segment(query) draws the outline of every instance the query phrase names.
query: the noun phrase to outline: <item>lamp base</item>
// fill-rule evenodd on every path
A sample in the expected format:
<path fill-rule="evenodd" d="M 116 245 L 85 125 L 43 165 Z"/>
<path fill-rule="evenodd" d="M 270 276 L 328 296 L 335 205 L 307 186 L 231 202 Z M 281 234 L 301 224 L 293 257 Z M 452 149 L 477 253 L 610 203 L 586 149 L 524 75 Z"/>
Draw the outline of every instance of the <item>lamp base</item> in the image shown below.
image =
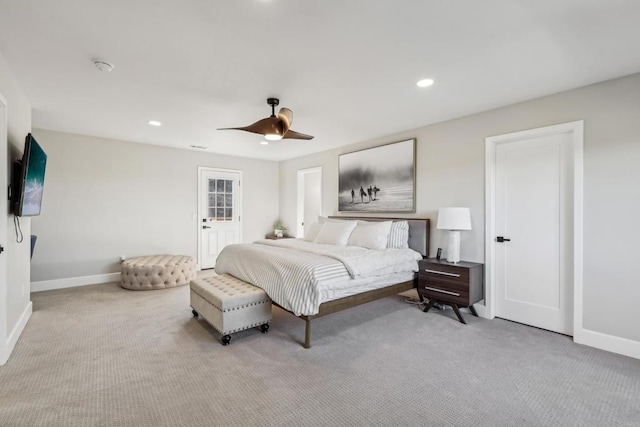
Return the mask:
<path fill-rule="evenodd" d="M 450 230 L 448 238 L 448 252 L 447 261 L 451 263 L 458 263 L 460 260 L 460 232 L 456 230 Z"/>

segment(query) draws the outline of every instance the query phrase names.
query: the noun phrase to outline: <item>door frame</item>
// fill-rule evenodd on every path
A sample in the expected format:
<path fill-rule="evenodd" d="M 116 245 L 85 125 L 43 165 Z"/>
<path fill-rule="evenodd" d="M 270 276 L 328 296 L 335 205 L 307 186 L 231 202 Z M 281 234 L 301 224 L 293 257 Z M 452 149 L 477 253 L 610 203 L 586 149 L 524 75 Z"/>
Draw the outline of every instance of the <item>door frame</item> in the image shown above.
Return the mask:
<path fill-rule="evenodd" d="M 238 241 L 242 243 L 242 233 L 243 225 L 241 220 L 243 215 L 242 206 L 242 187 L 241 183 L 243 179 L 243 172 L 240 170 L 220 168 L 201 166 L 197 166 L 197 211 L 196 216 L 197 252 L 197 263 L 196 267 L 199 272 L 201 269 L 202 250 L 201 243 L 202 238 L 201 234 L 202 214 L 202 205 L 201 194 L 202 190 L 201 179 L 203 171 L 212 172 L 235 173 L 239 174 L 239 179 L 237 204 L 234 208 L 238 214 L 240 226 L 239 228 Z"/>
<path fill-rule="evenodd" d="M 7 260 L 8 254 L 8 243 L 9 235 L 7 231 L 7 220 L 3 219 L 0 224 L 5 230 L 6 241 L 0 241 L 5 248 L 4 252 L 0 255 L 0 367 L 6 363 L 13 348 L 9 339 L 9 334 L 7 322 L 8 282 Z M 0 139 L 1 140 L 0 147 L 5 156 L 1 156 L 4 160 L 0 167 L 0 173 L 5 177 L 0 180 L 4 185 L 0 184 L 0 188 L 7 188 L 10 183 L 11 178 L 10 174 L 11 168 L 9 164 L 8 151 L 8 107 L 7 102 L 4 97 L 0 93 L 0 114 L 2 114 L 1 121 L 3 125 L 0 129 L 1 134 Z M 10 209 L 10 201 L 5 199 L 4 205 L 2 205 L 7 207 L 1 211 L 2 218 L 8 218 L 8 213 Z M 5 179 L 10 181 L 6 183 Z M 16 330 L 20 329 L 16 326 Z"/>
<path fill-rule="evenodd" d="M 323 212 L 323 194 L 324 188 L 322 176 L 322 166 L 315 167 L 297 170 L 297 195 L 296 204 L 297 208 L 296 221 L 296 237 L 303 237 L 304 233 L 304 226 L 301 224 L 304 220 L 304 178 L 306 174 L 320 172 L 320 211 Z"/>
<path fill-rule="evenodd" d="M 583 317 L 583 182 L 584 120 L 572 122 L 533 129 L 485 138 L 485 294 L 484 307 L 477 305 L 478 313 L 483 317 L 490 319 L 495 318 L 495 246 L 494 242 L 495 230 L 495 223 L 496 147 L 501 144 L 513 142 L 520 140 L 569 133 L 572 137 L 574 169 L 573 178 L 573 272 L 573 307 L 574 311 L 573 320 L 574 341 L 581 340 Z"/>

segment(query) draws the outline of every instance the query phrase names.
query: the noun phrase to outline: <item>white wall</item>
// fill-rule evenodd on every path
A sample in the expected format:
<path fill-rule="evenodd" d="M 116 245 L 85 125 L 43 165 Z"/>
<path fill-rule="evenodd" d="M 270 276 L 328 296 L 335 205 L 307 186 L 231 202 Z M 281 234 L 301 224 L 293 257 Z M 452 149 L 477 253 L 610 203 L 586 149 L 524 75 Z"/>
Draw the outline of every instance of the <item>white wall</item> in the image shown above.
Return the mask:
<path fill-rule="evenodd" d="M 36 129 L 32 132 L 48 156 L 42 211 L 41 215 L 32 219 L 32 233 L 38 235 L 38 241 L 32 263 L 32 282 L 119 272 L 120 255 L 128 257 L 166 253 L 186 254 L 197 258 L 197 167 L 204 166 L 243 170 L 243 199 L 242 234 L 244 241 L 249 242 L 265 237 L 278 217 L 279 166 L 277 162 L 232 157 L 58 132 Z"/>
<path fill-rule="evenodd" d="M 6 248 L 6 252 L 0 255 L 6 257 L 7 263 L 7 277 L 0 277 L 0 291 L 6 298 L 0 298 L 0 317 L 4 326 L 0 331 L 0 365 L 5 363 L 31 313 L 29 257 L 30 249 L 29 237 L 30 233 L 30 220 L 26 218 L 21 218 L 20 222 L 25 238 L 22 243 L 17 243 L 15 237 L 13 215 L 6 213 L 1 214 L 7 216 L 7 242 L 0 242 Z M 8 164 L 0 164 L 0 173 L 7 175 L 7 182 L 10 182 L 13 161 L 20 159 L 23 153 L 25 137 L 31 131 L 31 108 L 29 102 L 21 91 L 3 56 L 0 53 L 0 93 L 7 102 L 8 122 Z M 0 189 L 2 197 L 7 197 L 6 189 Z"/>
<path fill-rule="evenodd" d="M 435 221 L 438 208 L 442 206 L 467 206 L 471 208 L 473 231 L 462 233 L 461 259 L 484 262 L 484 146 L 486 137 L 577 120 L 585 120 L 584 181 L 584 328 L 611 336 L 631 340 L 634 349 L 640 349 L 640 311 L 636 308 L 640 297 L 640 281 L 635 267 L 637 263 L 637 241 L 640 236 L 640 223 L 637 219 L 640 203 L 637 187 L 640 179 L 640 73 L 630 76 L 400 133 L 386 137 L 280 163 L 280 209 L 282 221 L 291 223 L 295 222 L 296 203 L 295 176 L 298 169 L 323 166 L 323 214 L 337 214 L 337 174 L 338 154 L 414 137 L 418 138 L 417 155 L 417 217 L 428 217 Z M 445 236 L 432 223 L 431 255 L 446 244 Z"/>

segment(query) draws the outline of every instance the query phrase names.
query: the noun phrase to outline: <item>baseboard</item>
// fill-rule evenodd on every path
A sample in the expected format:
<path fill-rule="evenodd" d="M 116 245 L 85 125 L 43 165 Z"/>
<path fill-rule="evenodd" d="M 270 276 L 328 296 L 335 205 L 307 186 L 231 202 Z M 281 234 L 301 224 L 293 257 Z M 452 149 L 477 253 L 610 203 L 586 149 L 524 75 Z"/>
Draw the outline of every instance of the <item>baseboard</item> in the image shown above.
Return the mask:
<path fill-rule="evenodd" d="M 479 317 L 487 319 L 493 319 L 493 317 L 489 317 L 488 310 L 484 304 L 482 303 L 477 303 L 473 305 Z"/>
<path fill-rule="evenodd" d="M 120 272 L 116 273 L 110 273 L 97 275 L 67 278 L 43 281 L 31 282 L 31 292 L 37 292 L 58 289 L 90 285 L 114 282 L 120 281 Z"/>
<path fill-rule="evenodd" d="M 579 331 L 574 331 L 574 342 L 630 357 L 640 359 L 640 342 L 628 339 L 610 335 L 586 329 L 583 329 Z"/>
<path fill-rule="evenodd" d="M 16 325 L 7 338 L 5 345 L 5 350 L 0 361 L 0 366 L 6 363 L 14 348 L 32 313 L 32 303 L 30 300 L 25 309 L 19 319 Z"/>

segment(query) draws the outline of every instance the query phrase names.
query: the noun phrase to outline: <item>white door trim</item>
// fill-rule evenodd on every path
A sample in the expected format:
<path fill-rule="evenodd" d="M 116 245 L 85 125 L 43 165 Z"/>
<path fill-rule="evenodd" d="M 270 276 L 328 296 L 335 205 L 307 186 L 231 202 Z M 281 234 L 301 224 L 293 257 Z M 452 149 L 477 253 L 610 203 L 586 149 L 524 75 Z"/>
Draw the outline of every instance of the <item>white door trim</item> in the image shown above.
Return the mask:
<path fill-rule="evenodd" d="M 242 231 L 243 227 L 242 218 L 243 214 L 242 207 L 242 189 L 243 173 L 241 170 L 218 168 L 202 166 L 198 166 L 196 180 L 197 178 L 197 208 L 196 219 L 197 249 L 197 270 L 201 269 L 201 259 L 202 254 L 201 241 L 202 209 L 202 201 L 200 196 L 202 188 L 201 183 L 201 176 L 204 171 L 228 173 L 235 173 L 239 174 L 240 180 L 236 209 L 240 219 L 240 223 L 238 241 L 242 243 Z"/>
<path fill-rule="evenodd" d="M 584 121 L 579 121 L 567 123 L 486 138 L 485 147 L 485 293 L 484 308 L 481 304 L 476 305 L 478 313 L 483 317 L 490 319 L 495 318 L 495 275 L 494 268 L 495 256 L 493 240 L 495 235 L 495 193 L 496 149 L 497 145 L 527 138 L 535 138 L 558 134 L 571 134 L 573 143 L 574 169 L 573 207 L 574 211 L 573 274 L 574 281 L 573 286 L 574 297 L 573 302 L 574 309 L 573 330 L 575 342 L 582 342 L 583 330 L 582 324 L 583 314 L 583 137 Z"/>
<path fill-rule="evenodd" d="M 5 251 L 1 255 L 0 263 L 2 264 L 0 270 L 0 366 L 5 364 L 8 359 L 13 347 L 8 339 L 7 310 L 8 305 L 7 296 L 8 288 L 7 256 L 7 241 L 0 242 L 5 247 Z M 4 97 L 0 93 L 0 110 L 2 117 L 1 121 L 3 125 L 0 129 L 1 134 L 0 137 L 4 142 L 0 144 L 0 148 L 7 154 L 8 144 L 8 106 Z M 12 179 L 7 176 L 9 171 L 9 163 L 7 158 L 3 156 L 4 161 L 0 168 L 0 172 L 5 177 Z M 1 178 L 2 185 L 0 186 L 3 190 L 10 184 Z M 3 218 L 1 226 L 7 231 L 7 223 Z M 5 209 L 1 214 L 4 219 L 8 217 L 7 213 L 8 209 Z M 5 238 L 9 239 L 8 232 Z"/>
<path fill-rule="evenodd" d="M 321 176 L 320 185 L 321 190 L 320 193 L 320 211 L 323 212 L 322 207 L 323 209 L 323 189 L 322 166 L 315 167 L 297 170 L 297 197 L 296 201 L 297 205 L 296 228 L 296 237 L 302 237 L 304 233 L 302 223 L 304 220 L 304 177 L 306 174 L 320 172 Z"/>

